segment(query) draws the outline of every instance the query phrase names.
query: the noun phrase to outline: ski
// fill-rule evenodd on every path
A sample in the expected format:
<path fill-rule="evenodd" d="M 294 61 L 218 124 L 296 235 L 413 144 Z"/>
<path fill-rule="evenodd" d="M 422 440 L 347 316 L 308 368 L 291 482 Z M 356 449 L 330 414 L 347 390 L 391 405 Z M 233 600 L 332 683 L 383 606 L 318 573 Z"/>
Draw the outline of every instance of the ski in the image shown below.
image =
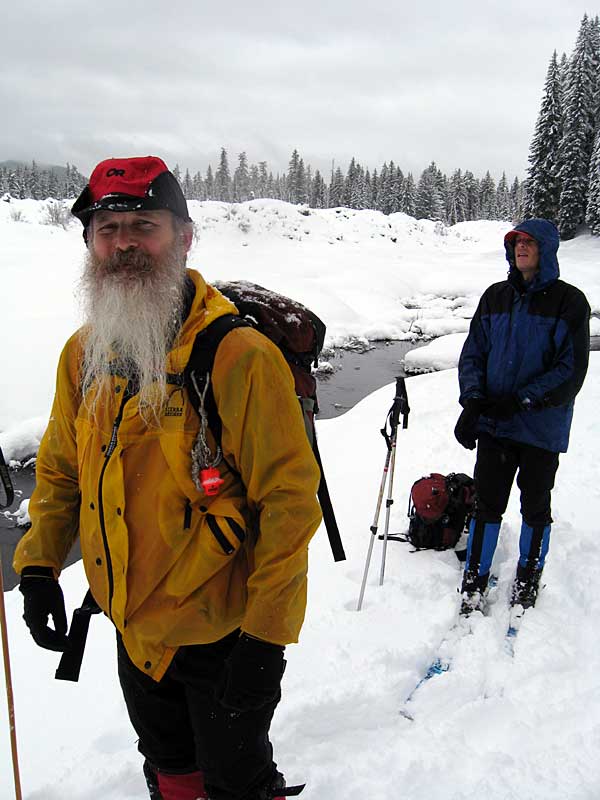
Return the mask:
<path fill-rule="evenodd" d="M 470 616 L 460 615 L 458 619 L 451 627 L 440 643 L 436 651 L 437 655 L 433 659 L 408 695 L 406 696 L 399 713 L 410 721 L 414 721 L 414 717 L 407 708 L 418 690 L 432 679 L 449 671 L 452 666 L 452 655 L 445 656 L 441 653 L 451 642 L 453 649 L 464 635 L 472 633 L 472 627 L 470 623 Z M 497 584 L 497 576 L 491 574 L 488 584 L 488 589 L 494 588 Z M 472 613 L 486 613 L 487 602 L 483 608 Z"/>
<path fill-rule="evenodd" d="M 402 716 L 411 721 L 414 721 L 414 717 L 411 713 L 408 708 L 416 693 L 420 690 L 422 686 L 430 681 L 437 676 L 441 675 L 451 670 L 452 666 L 452 654 L 446 655 L 442 652 L 450 647 L 453 651 L 458 642 L 463 636 L 472 632 L 468 617 L 459 617 L 458 621 L 453 624 L 436 649 L 437 653 L 405 699 L 399 712 Z"/>
<path fill-rule="evenodd" d="M 525 612 L 526 611 L 521 604 L 511 607 L 509 621 L 505 636 L 505 648 L 509 655 L 514 656 L 515 641 L 518 635 Z"/>

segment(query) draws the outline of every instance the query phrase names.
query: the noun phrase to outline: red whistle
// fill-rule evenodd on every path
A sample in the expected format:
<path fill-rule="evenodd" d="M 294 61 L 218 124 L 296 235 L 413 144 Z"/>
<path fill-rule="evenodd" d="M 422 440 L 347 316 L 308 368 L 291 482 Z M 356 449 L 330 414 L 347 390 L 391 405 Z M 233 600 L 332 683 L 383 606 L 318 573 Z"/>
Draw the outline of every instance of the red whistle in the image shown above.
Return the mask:
<path fill-rule="evenodd" d="M 207 496 L 214 496 L 218 494 L 221 486 L 224 482 L 219 473 L 218 469 L 211 467 L 200 471 L 200 483 L 204 491 Z"/>

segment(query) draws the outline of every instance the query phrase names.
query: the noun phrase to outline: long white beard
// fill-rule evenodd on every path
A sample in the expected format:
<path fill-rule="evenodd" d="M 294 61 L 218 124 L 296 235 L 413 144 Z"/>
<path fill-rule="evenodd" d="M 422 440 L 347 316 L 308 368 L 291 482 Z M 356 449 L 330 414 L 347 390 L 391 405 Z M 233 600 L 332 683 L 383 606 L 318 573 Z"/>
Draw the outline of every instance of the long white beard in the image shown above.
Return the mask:
<path fill-rule="evenodd" d="M 86 322 L 81 381 L 84 399 L 92 416 L 112 390 L 109 364 L 117 359 L 119 365 L 118 373 L 131 382 L 139 394 L 139 410 L 146 423 L 158 425 L 166 396 L 166 358 L 181 327 L 184 295 L 186 250 L 177 241 L 162 258 L 158 259 L 133 251 L 118 252 L 108 259 L 99 259 L 91 248 L 87 254 L 80 286 Z M 93 385 L 96 390 L 88 394 Z"/>

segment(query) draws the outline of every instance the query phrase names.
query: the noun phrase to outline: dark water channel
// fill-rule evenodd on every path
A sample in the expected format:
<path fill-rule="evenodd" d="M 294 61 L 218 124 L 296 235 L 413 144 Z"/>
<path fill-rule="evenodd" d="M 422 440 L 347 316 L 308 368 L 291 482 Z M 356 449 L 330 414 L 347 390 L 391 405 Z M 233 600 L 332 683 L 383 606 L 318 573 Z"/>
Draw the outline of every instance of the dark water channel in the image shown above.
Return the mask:
<path fill-rule="evenodd" d="M 408 351 L 424 344 L 405 341 L 398 342 L 379 342 L 371 345 L 369 349 L 362 352 L 355 350 L 337 350 L 329 362 L 335 370 L 330 374 L 318 374 L 318 395 L 320 411 L 318 417 L 324 419 L 340 416 L 378 388 L 393 382 L 395 377 L 405 375 L 402 364 L 402 359 Z"/>
<path fill-rule="evenodd" d="M 362 352 L 351 350 L 339 350 L 332 354 L 329 360 L 334 369 L 332 373 L 318 376 L 318 393 L 320 408 L 319 418 L 325 419 L 339 416 L 378 388 L 393 382 L 394 378 L 404 374 L 401 363 L 405 353 L 420 344 L 408 342 L 381 342 Z M 23 534 L 23 528 L 17 527 L 14 514 L 23 500 L 30 497 L 35 485 L 35 472 L 31 465 L 11 473 L 15 490 L 15 501 L 7 511 L 0 512 L 0 552 L 5 590 L 13 588 L 19 581 L 12 569 L 12 559 L 15 546 Z M 592 337 L 591 350 L 600 350 L 600 337 Z M 68 564 L 80 558 L 78 545 L 70 555 Z"/>

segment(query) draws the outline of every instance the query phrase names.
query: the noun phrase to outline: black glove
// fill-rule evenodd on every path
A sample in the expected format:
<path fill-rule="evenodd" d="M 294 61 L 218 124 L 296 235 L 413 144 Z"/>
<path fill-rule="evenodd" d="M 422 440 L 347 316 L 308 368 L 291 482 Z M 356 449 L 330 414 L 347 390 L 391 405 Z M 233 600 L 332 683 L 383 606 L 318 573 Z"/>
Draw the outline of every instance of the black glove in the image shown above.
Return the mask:
<path fill-rule="evenodd" d="M 484 398 L 471 398 L 466 401 L 462 412 L 456 424 L 454 431 L 455 439 L 465 448 L 470 450 L 475 449 L 477 436 L 476 428 L 479 417 L 482 412 L 487 405 L 488 401 Z"/>
<path fill-rule="evenodd" d="M 53 570 L 48 567 L 25 567 L 22 572 L 19 588 L 24 597 L 24 619 L 36 644 L 43 648 L 55 651 L 64 651 L 67 641 L 67 620 L 63 595 L 60 585 L 54 577 Z M 54 629 L 48 626 L 48 616 L 53 617 Z"/>
<path fill-rule="evenodd" d="M 258 709 L 279 697 L 281 679 L 285 668 L 284 647 L 250 637 L 246 634 L 241 634 L 225 663 L 225 674 L 218 697 L 223 707 L 240 712 Z"/>
<path fill-rule="evenodd" d="M 490 399 L 490 404 L 485 410 L 485 415 L 498 420 L 507 420 L 523 409 L 518 398 L 516 395 L 506 395 L 496 398 Z"/>

